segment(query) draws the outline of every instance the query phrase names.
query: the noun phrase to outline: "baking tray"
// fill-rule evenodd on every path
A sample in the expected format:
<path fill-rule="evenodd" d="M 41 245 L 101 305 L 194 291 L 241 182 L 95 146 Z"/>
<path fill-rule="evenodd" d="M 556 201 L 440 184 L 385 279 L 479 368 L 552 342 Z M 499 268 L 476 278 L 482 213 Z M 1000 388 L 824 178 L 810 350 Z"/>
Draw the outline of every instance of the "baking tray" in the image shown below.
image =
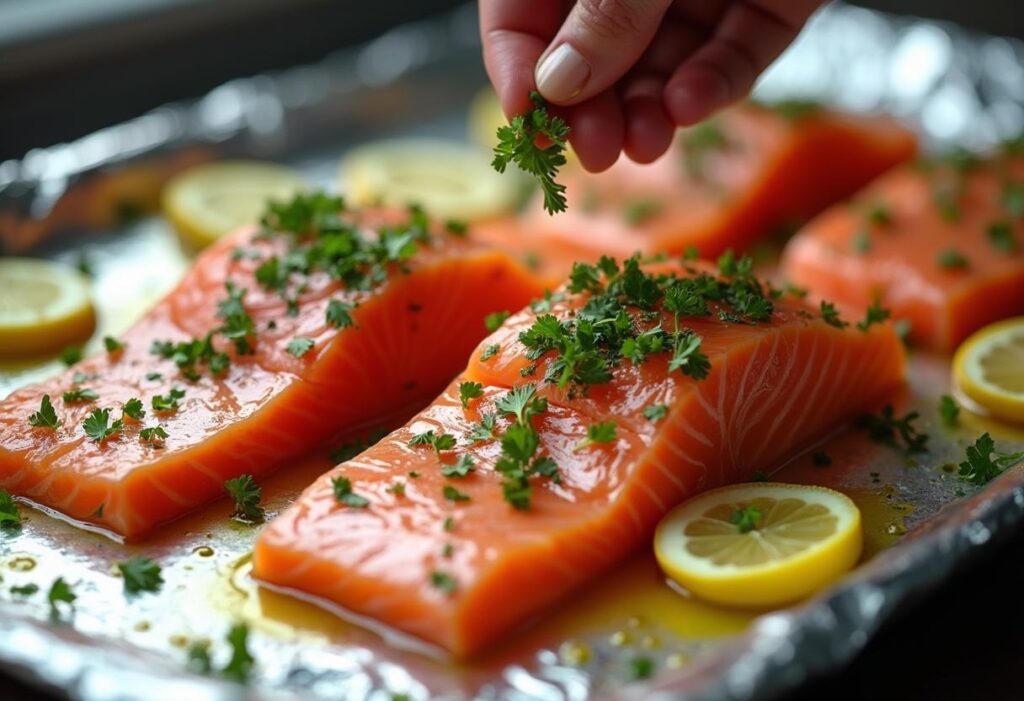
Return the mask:
<path fill-rule="evenodd" d="M 965 412 L 955 429 L 942 428 L 936 410 L 938 397 L 948 390 L 948 359 L 916 352 L 911 357 L 908 388 L 895 402 L 900 411 L 917 410 L 931 439 L 929 450 L 913 460 L 850 429 L 811 449 L 827 451 L 834 463 L 821 469 L 805 454 L 779 470 L 778 479 L 840 487 L 860 503 L 867 528 L 866 560 L 843 582 L 801 606 L 774 612 L 718 610 L 666 585 L 648 553 L 643 553 L 481 659 L 456 666 L 407 641 L 347 621 L 310 604 L 257 587 L 248 575 L 248 556 L 257 530 L 231 521 L 225 501 L 171 524 L 147 542 L 129 546 L 80 530 L 34 509 L 21 531 L 0 538 L 0 669 L 41 688 L 76 699 L 385 699 L 404 694 L 411 698 L 553 699 L 625 698 L 769 699 L 850 661 L 898 609 L 927 594 L 1024 524 L 1024 471 L 1014 468 L 979 492 L 959 481 L 951 468 L 978 434 L 989 430 L 1005 450 L 1024 447 L 1024 434 Z M 85 263 L 92 271 L 101 327 L 95 337 L 119 332 L 174 285 L 190 260 L 164 221 L 152 215 L 160 185 L 172 172 L 197 162 L 230 156 L 269 158 L 297 166 L 324 187 L 334 185 L 339 155 L 361 141 L 394 134 L 464 138 L 466 104 L 483 83 L 473 6 L 427 22 L 398 28 L 372 42 L 313 65 L 227 83 L 196 102 L 173 104 L 80 140 L 0 164 L 0 243 L 3 251 Z M 956 143 L 982 147 L 1019 132 L 1024 112 L 1024 47 L 1012 40 L 983 36 L 938 23 L 894 17 L 835 3 L 817 15 L 806 32 L 758 86 L 760 98 L 818 98 L 855 111 L 888 111 L 916 123 L 930 148 Z M 226 660 L 225 630 L 238 619 L 249 623 L 256 670 L 248 687 L 189 672 L 185 648 L 208 639 L 217 666 Z M 262 484 L 270 518 L 332 462 L 320 453 L 297 462 Z M 166 582 L 159 594 L 125 598 L 112 563 L 140 552 L 160 561 Z M 43 590 L 58 575 L 73 583 L 79 601 L 53 617 L 41 594 L 19 599 L 10 587 L 36 582 Z M 56 371 L 58 362 L 3 366 L 0 393 Z M 631 662 L 641 656 L 652 660 L 658 674 L 644 682 L 630 681 Z"/>

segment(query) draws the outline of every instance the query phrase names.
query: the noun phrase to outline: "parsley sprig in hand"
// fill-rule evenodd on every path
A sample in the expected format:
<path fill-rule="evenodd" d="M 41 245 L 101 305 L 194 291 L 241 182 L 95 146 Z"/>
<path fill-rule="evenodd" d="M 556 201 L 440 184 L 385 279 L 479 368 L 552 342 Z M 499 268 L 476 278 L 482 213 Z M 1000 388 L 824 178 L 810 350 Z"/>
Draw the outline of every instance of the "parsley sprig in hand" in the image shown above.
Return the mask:
<path fill-rule="evenodd" d="M 544 198 L 544 207 L 551 215 L 566 210 L 565 186 L 556 182 L 555 178 L 560 167 L 566 164 L 564 153 L 566 142 L 570 129 L 563 119 L 549 114 L 546 101 L 535 91 L 530 94 L 535 108 L 524 114 L 514 117 L 509 125 L 497 129 L 498 144 L 494 148 L 494 158 L 492 165 L 499 173 L 503 173 L 510 162 L 514 163 L 522 170 L 538 178 Z M 542 147 L 537 144 L 539 136 L 551 143 Z"/>

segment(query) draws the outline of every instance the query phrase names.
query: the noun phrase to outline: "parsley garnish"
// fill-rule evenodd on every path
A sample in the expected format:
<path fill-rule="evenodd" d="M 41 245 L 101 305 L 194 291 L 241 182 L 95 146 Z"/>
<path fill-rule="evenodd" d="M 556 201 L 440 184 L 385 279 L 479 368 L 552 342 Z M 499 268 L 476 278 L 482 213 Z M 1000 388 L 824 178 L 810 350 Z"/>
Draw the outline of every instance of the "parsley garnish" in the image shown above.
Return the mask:
<path fill-rule="evenodd" d="M 491 165 L 500 173 L 504 173 L 508 163 L 514 163 L 522 170 L 537 177 L 543 194 L 544 207 L 551 215 L 566 210 L 565 186 L 555 181 L 558 169 L 566 163 L 564 151 L 570 129 L 562 118 L 549 115 L 546 103 L 535 90 L 530 96 L 535 106 L 525 114 L 514 117 L 509 125 L 497 128 L 498 143 L 494 148 L 494 158 Z M 552 142 L 547 147 L 541 147 L 536 144 L 539 137 Z"/>
<path fill-rule="evenodd" d="M 17 503 L 12 496 L 7 490 L 0 488 L 0 528 L 9 529 L 20 527 L 22 520 Z"/>
<path fill-rule="evenodd" d="M 423 433 L 416 434 L 408 441 L 408 445 L 412 447 L 424 445 L 429 445 L 439 454 L 445 450 L 450 450 L 454 448 L 456 444 L 456 439 L 452 434 L 444 433 L 437 435 L 433 430 L 429 430 Z"/>
<path fill-rule="evenodd" d="M 459 389 L 460 400 L 463 408 L 467 408 L 471 400 L 481 397 L 483 394 L 483 387 L 481 383 L 468 381 L 460 382 Z"/>
<path fill-rule="evenodd" d="M 346 328 L 352 326 L 354 321 L 350 313 L 355 309 L 353 305 L 335 299 L 331 299 L 328 303 L 326 311 L 326 323 L 335 328 Z"/>
<path fill-rule="evenodd" d="M 446 464 L 442 466 L 442 475 L 446 477 L 466 477 L 471 472 L 475 470 L 473 457 L 467 453 L 463 453 L 454 464 Z"/>
<path fill-rule="evenodd" d="M 57 618 L 60 614 L 58 603 L 66 603 L 70 606 L 74 605 L 77 595 L 73 593 L 72 589 L 62 577 L 58 577 L 52 584 L 48 592 L 47 597 L 51 612 L 52 618 Z"/>
<path fill-rule="evenodd" d="M 468 225 L 465 221 L 453 219 L 447 219 L 444 223 L 445 229 L 448 233 L 458 237 L 465 237 L 468 232 Z"/>
<path fill-rule="evenodd" d="M 669 409 L 667 405 L 663 404 L 655 404 L 653 405 L 649 405 L 643 409 L 643 416 L 650 421 L 655 422 L 662 420 L 667 414 Z"/>
<path fill-rule="evenodd" d="M 401 497 L 405 495 L 406 486 L 404 482 L 396 482 L 386 488 L 386 491 L 395 495 L 396 496 Z"/>
<path fill-rule="evenodd" d="M 484 324 L 488 332 L 493 332 L 497 330 L 512 313 L 508 311 L 499 311 L 488 314 L 485 318 Z"/>
<path fill-rule="evenodd" d="M 640 199 L 636 200 L 631 200 L 625 203 L 623 213 L 624 218 L 629 226 L 636 227 L 641 225 L 650 219 L 658 215 L 662 209 L 663 205 L 660 201 L 648 199 Z"/>
<path fill-rule="evenodd" d="M 887 204 L 881 202 L 876 202 L 865 211 L 865 217 L 870 224 L 877 226 L 884 227 L 889 226 L 892 222 L 892 216 Z"/>
<path fill-rule="evenodd" d="M 500 350 L 500 344 L 491 344 L 486 346 L 480 356 L 480 361 L 485 362 L 495 356 Z"/>
<path fill-rule="evenodd" d="M 985 485 L 1004 471 L 1014 463 L 1024 458 L 1024 451 L 1008 454 L 996 451 L 995 444 L 990 435 L 986 432 L 977 439 L 975 443 L 966 449 L 966 460 L 959 464 L 958 476 L 962 479 L 978 486 Z"/>
<path fill-rule="evenodd" d="M 883 322 L 891 316 L 890 310 L 883 308 L 879 301 L 875 301 L 866 310 L 865 318 L 861 321 L 857 323 L 857 328 L 862 331 L 866 332 L 872 325 Z"/>
<path fill-rule="evenodd" d="M 209 651 L 209 641 L 198 641 L 191 644 L 187 650 L 187 667 L 198 674 L 209 674 L 212 670 L 212 662 Z"/>
<path fill-rule="evenodd" d="M 108 353 L 115 353 L 124 349 L 126 344 L 111 336 L 105 336 L 103 339 L 103 343 L 105 348 Z"/>
<path fill-rule="evenodd" d="M 58 428 L 62 423 L 57 417 L 48 394 L 44 394 L 41 400 L 40 409 L 29 416 L 28 420 L 31 426 L 54 429 Z"/>
<path fill-rule="evenodd" d="M 699 380 L 705 379 L 708 375 L 711 367 L 709 359 L 700 349 L 702 338 L 688 330 L 677 338 L 672 357 L 669 363 L 669 372 L 680 369 L 684 374 Z"/>
<path fill-rule="evenodd" d="M 1024 183 L 1016 182 L 1008 182 L 1004 184 L 1002 194 L 1002 205 L 1011 216 L 1016 217 L 1024 217 Z"/>
<path fill-rule="evenodd" d="M 433 586 L 446 594 L 452 594 L 457 589 L 457 581 L 449 574 L 438 571 L 434 571 L 430 574 L 432 587 Z"/>
<path fill-rule="evenodd" d="M 331 479 L 333 493 L 338 503 L 355 508 L 366 508 L 369 504 L 369 500 L 364 497 L 354 493 L 351 480 L 343 476 L 339 476 Z"/>
<path fill-rule="evenodd" d="M 837 310 L 834 304 L 823 300 L 820 304 L 820 310 L 822 319 L 828 324 L 840 329 L 846 328 L 849 324 L 841 319 Z"/>
<path fill-rule="evenodd" d="M 83 359 L 83 349 L 79 346 L 68 346 L 63 349 L 60 356 L 61 361 L 68 367 L 75 365 Z"/>
<path fill-rule="evenodd" d="M 968 267 L 968 259 L 961 253 L 953 248 L 947 248 L 940 252 L 937 259 L 938 265 L 944 269 L 964 269 Z"/>
<path fill-rule="evenodd" d="M 315 342 L 310 338 L 301 336 L 297 336 L 287 343 L 287 352 L 297 358 L 301 358 L 313 348 Z"/>
<path fill-rule="evenodd" d="M 453 531 L 455 527 L 455 520 L 452 516 L 447 516 L 443 522 L 442 527 L 444 531 L 449 532 Z"/>
<path fill-rule="evenodd" d="M 481 421 L 477 422 L 468 436 L 469 442 L 476 442 L 487 441 L 495 438 L 494 430 L 496 423 L 496 417 L 492 414 L 488 414 L 481 417 Z"/>
<path fill-rule="evenodd" d="M 858 229 L 853 235 L 850 242 L 851 248 L 855 253 L 862 254 L 866 253 L 871 250 L 873 245 L 870 232 L 865 229 Z"/>
<path fill-rule="evenodd" d="M 446 484 L 443 488 L 442 492 L 445 499 L 455 503 L 462 502 L 470 500 L 470 496 L 462 492 L 453 486 Z"/>
<path fill-rule="evenodd" d="M 557 467 L 550 457 L 536 457 L 540 442 L 539 436 L 533 425 L 533 418 L 547 410 L 547 400 L 536 396 L 536 385 L 526 384 L 512 389 L 496 402 L 495 406 L 500 413 L 514 417 L 513 423 L 506 429 L 501 438 L 501 454 L 494 468 L 503 476 L 502 487 L 505 500 L 518 510 L 529 510 L 532 488 L 529 477 L 536 475 L 557 479 Z"/>
<path fill-rule="evenodd" d="M 216 351 L 212 344 L 212 331 L 202 340 L 197 339 L 176 343 L 168 341 L 154 341 L 151 346 L 150 352 L 163 358 L 172 360 L 186 378 L 193 381 L 200 379 L 196 368 L 196 364 L 203 364 L 208 365 L 212 374 L 216 376 L 225 371 L 230 366 L 230 359 L 226 353 Z"/>
<path fill-rule="evenodd" d="M 163 442 L 169 435 L 161 425 L 150 427 L 142 428 L 139 434 L 141 441 L 157 444 L 162 444 Z"/>
<path fill-rule="evenodd" d="M 71 403 L 93 401 L 97 400 L 99 396 L 95 391 L 89 388 L 78 388 L 64 392 L 62 396 L 64 403 Z"/>
<path fill-rule="evenodd" d="M 1003 221 L 994 222 L 988 226 L 987 233 L 989 240 L 996 249 L 1006 253 L 1014 252 L 1017 248 L 1017 244 L 1012 225 L 1009 222 Z"/>
<path fill-rule="evenodd" d="M 29 584 L 17 586 L 13 586 L 9 589 L 12 595 L 24 597 L 32 596 L 39 591 L 39 586 L 34 583 L 29 583 Z"/>
<path fill-rule="evenodd" d="M 741 533 L 747 533 L 757 528 L 757 524 L 762 516 L 761 512 L 757 507 L 751 506 L 736 509 L 729 517 L 729 522 L 737 526 L 737 530 Z"/>
<path fill-rule="evenodd" d="M 892 404 L 887 404 L 879 414 L 863 414 L 857 421 L 858 426 L 866 430 L 872 440 L 897 447 L 902 440 L 907 453 L 921 452 L 925 450 L 929 435 L 918 432 L 913 423 L 919 416 L 917 411 L 910 412 L 901 418 L 896 418 Z"/>
<path fill-rule="evenodd" d="M 151 405 L 155 412 L 165 412 L 176 411 L 179 407 L 179 401 L 184 398 L 185 394 L 184 390 L 176 388 L 172 388 L 166 396 L 160 395 L 155 395 L 151 401 Z"/>
<path fill-rule="evenodd" d="M 239 623 L 232 626 L 229 630 L 226 639 L 231 650 L 231 656 L 227 664 L 221 672 L 222 676 L 237 683 L 244 683 L 248 680 L 255 662 L 254 658 L 248 650 L 248 643 L 249 627 L 243 623 Z"/>
<path fill-rule="evenodd" d="M 224 487 L 235 502 L 235 508 L 231 517 L 237 520 L 249 523 L 255 523 L 262 522 L 265 516 L 265 511 L 260 504 L 261 496 L 261 489 L 255 482 L 251 475 L 244 474 L 224 482 Z"/>
<path fill-rule="evenodd" d="M 135 556 L 125 561 L 119 562 L 115 565 L 123 576 L 123 585 L 125 593 L 154 592 L 159 590 L 163 583 L 160 566 L 153 560 L 144 556 Z"/>
<path fill-rule="evenodd" d="M 629 665 L 629 672 L 628 677 L 630 681 L 638 681 L 650 678 L 654 672 L 655 663 L 650 657 L 642 656 L 631 658 Z"/>
<path fill-rule="evenodd" d="M 83 422 L 83 429 L 87 436 L 97 443 L 101 443 L 105 441 L 116 434 L 120 433 L 123 428 L 123 421 L 120 419 L 110 422 L 110 409 L 100 409 L 98 408 L 89 414 Z"/>
<path fill-rule="evenodd" d="M 957 424 L 960 411 L 960 407 L 952 396 L 943 394 L 940 398 L 938 408 L 939 414 L 944 425 L 951 427 Z"/>
<path fill-rule="evenodd" d="M 247 290 L 236 286 L 229 281 L 224 284 L 229 297 L 218 302 L 216 316 L 223 320 L 223 325 L 217 330 L 224 338 L 229 340 L 234 344 L 236 352 L 241 355 L 253 353 L 252 342 L 256 332 L 253 321 L 244 308 L 244 300 Z"/>
<path fill-rule="evenodd" d="M 576 445 L 575 450 L 581 450 L 596 444 L 607 444 L 615 441 L 617 433 L 617 426 L 614 421 L 590 424 L 587 429 L 587 436 Z"/>
<path fill-rule="evenodd" d="M 123 404 L 122 409 L 123 418 L 126 417 L 133 419 L 137 421 L 142 420 L 145 416 L 145 410 L 142 401 L 137 398 L 130 398 Z"/>

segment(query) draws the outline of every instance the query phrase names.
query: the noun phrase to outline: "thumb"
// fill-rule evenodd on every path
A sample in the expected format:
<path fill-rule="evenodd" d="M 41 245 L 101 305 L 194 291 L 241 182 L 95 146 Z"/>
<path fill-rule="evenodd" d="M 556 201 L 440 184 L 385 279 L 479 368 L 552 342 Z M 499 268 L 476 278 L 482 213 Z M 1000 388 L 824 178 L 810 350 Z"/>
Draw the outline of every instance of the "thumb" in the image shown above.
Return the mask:
<path fill-rule="evenodd" d="M 538 90 L 548 101 L 559 104 L 573 104 L 590 98 L 609 88 L 635 64 L 651 41 L 671 0 L 578 0 L 573 6 L 566 20 L 537 64 L 535 78 Z"/>

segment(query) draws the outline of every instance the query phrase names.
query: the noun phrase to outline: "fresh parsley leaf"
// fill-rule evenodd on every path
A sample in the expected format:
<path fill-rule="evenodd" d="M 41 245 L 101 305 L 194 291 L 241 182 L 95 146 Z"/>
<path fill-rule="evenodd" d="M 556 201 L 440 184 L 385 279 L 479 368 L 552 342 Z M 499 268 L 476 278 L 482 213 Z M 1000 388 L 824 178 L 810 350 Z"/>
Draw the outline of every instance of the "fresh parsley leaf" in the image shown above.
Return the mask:
<path fill-rule="evenodd" d="M 473 457 L 467 453 L 463 453 L 454 464 L 446 464 L 442 466 L 442 475 L 446 477 L 466 477 L 471 472 L 475 470 Z"/>
<path fill-rule="evenodd" d="M 446 483 L 443 488 L 443 495 L 446 500 L 457 503 L 468 501 L 470 500 L 470 496 L 462 492 L 453 486 Z"/>
<path fill-rule="evenodd" d="M 40 410 L 30 415 L 28 419 L 31 426 L 38 427 L 56 429 L 63 423 L 57 417 L 48 394 L 44 394 L 41 400 Z"/>
<path fill-rule="evenodd" d="M 39 590 L 39 586 L 34 583 L 28 583 L 28 584 L 17 586 L 13 586 L 9 589 L 12 595 L 22 597 L 28 597 L 36 594 Z"/>
<path fill-rule="evenodd" d="M 142 441 L 158 444 L 163 442 L 169 435 L 167 431 L 161 426 L 157 425 L 152 427 L 147 427 L 140 430 L 139 436 Z"/>
<path fill-rule="evenodd" d="M 480 354 L 480 361 L 485 362 L 495 356 L 500 350 L 500 344 L 491 344 L 485 347 L 484 351 Z"/>
<path fill-rule="evenodd" d="M 133 419 L 137 421 L 142 420 L 145 416 L 145 411 L 144 406 L 141 400 L 137 398 L 129 398 L 123 405 L 122 410 L 123 416 Z"/>
<path fill-rule="evenodd" d="M 225 488 L 235 503 L 235 509 L 231 515 L 234 519 L 250 523 L 262 522 L 265 516 L 265 511 L 260 504 L 261 496 L 261 489 L 255 482 L 251 475 L 245 474 L 228 480 L 224 484 Z"/>
<path fill-rule="evenodd" d="M 576 445 L 575 449 L 580 450 L 596 444 L 607 444 L 615 441 L 617 434 L 617 424 L 613 421 L 590 424 L 587 429 L 587 436 Z"/>
<path fill-rule="evenodd" d="M 161 568 L 153 559 L 143 556 L 135 556 L 125 561 L 119 562 L 115 565 L 123 577 L 123 585 L 125 593 L 132 594 L 143 592 L 155 592 L 160 589 L 164 581 L 161 574 Z"/>
<path fill-rule="evenodd" d="M 331 299 L 328 303 L 326 311 L 326 323 L 331 326 L 338 329 L 347 328 L 353 325 L 354 321 L 351 314 L 355 306 L 335 299 Z"/>
<path fill-rule="evenodd" d="M 79 346 L 69 346 L 64 348 L 60 355 L 60 359 L 65 365 L 69 367 L 74 365 L 81 361 L 84 357 L 82 348 Z"/>
<path fill-rule="evenodd" d="M 369 500 L 364 497 L 354 493 L 351 480 L 344 476 L 340 476 L 331 479 L 333 493 L 338 503 L 355 508 L 366 508 L 369 504 Z"/>
<path fill-rule="evenodd" d="M 446 594 L 452 594 L 457 588 L 457 581 L 449 574 L 434 570 L 431 574 L 431 585 Z"/>
<path fill-rule="evenodd" d="M 947 248 L 940 252 L 937 259 L 938 264 L 941 268 L 949 270 L 956 269 L 966 269 L 969 264 L 968 259 L 960 252 L 953 248 Z"/>
<path fill-rule="evenodd" d="M 508 311 L 499 311 L 488 314 L 485 318 L 485 327 L 489 333 L 497 330 L 512 313 Z"/>
<path fill-rule="evenodd" d="M 650 421 L 655 422 L 661 421 L 668 414 L 669 408 L 666 404 L 653 404 L 644 408 L 643 412 L 643 416 Z"/>
<path fill-rule="evenodd" d="M 439 454 L 443 451 L 453 449 L 456 445 L 456 438 L 451 434 L 446 433 L 436 434 L 433 430 L 429 430 L 423 433 L 416 434 L 408 441 L 408 445 L 412 447 L 426 445 L 433 447 L 435 451 Z"/>
<path fill-rule="evenodd" d="M 989 225 L 986 232 L 989 240 L 993 247 L 1002 252 L 1007 253 L 1015 252 L 1018 247 L 1012 224 L 1006 221 L 997 221 Z"/>
<path fill-rule="evenodd" d="M 97 400 L 99 396 L 95 390 L 88 388 L 75 388 L 75 389 L 64 392 L 62 396 L 64 403 L 73 403 L 91 401 Z"/>
<path fill-rule="evenodd" d="M 253 353 L 252 343 L 256 333 L 254 322 L 245 310 L 244 305 L 244 300 L 247 290 L 243 288 L 239 288 L 230 281 L 224 284 L 229 297 L 218 302 L 216 316 L 223 320 L 223 325 L 216 330 L 219 334 L 234 344 L 236 352 L 241 355 Z"/>
<path fill-rule="evenodd" d="M 115 353 L 124 349 L 126 344 L 111 336 L 105 336 L 103 339 L 103 343 L 105 348 L 108 353 Z"/>
<path fill-rule="evenodd" d="M 314 341 L 307 337 L 297 336 L 287 343 L 287 352 L 297 358 L 301 358 L 311 350 L 314 345 Z"/>
<path fill-rule="evenodd" d="M 60 612 L 57 604 L 64 603 L 73 606 L 77 596 L 72 590 L 70 586 L 62 577 L 58 577 L 52 584 L 47 595 L 47 600 L 50 606 L 51 612 L 51 616 L 55 618 L 59 616 Z"/>
<path fill-rule="evenodd" d="M 471 400 L 481 397 L 483 394 L 483 386 L 481 383 L 469 381 L 460 382 L 459 389 L 460 400 L 463 408 L 467 408 Z"/>
<path fill-rule="evenodd" d="M 834 304 L 823 300 L 820 304 L 820 310 L 822 319 L 828 324 L 839 329 L 845 329 L 849 324 L 841 319 L 837 310 Z"/>
<path fill-rule="evenodd" d="M 492 414 L 486 414 L 481 417 L 481 421 L 474 424 L 472 430 L 468 436 L 469 442 L 479 442 L 491 440 L 495 438 L 496 417 Z"/>
<path fill-rule="evenodd" d="M 162 395 L 155 395 L 151 401 L 151 405 L 154 411 L 161 412 L 169 412 L 176 411 L 179 407 L 180 400 L 184 398 L 185 394 L 184 390 L 177 388 L 172 388 L 166 396 Z"/>
<path fill-rule="evenodd" d="M 468 233 L 468 225 L 465 221 L 453 219 L 447 219 L 444 223 L 445 230 L 450 234 L 459 237 L 465 237 Z"/>
<path fill-rule="evenodd" d="M 450 532 L 454 530 L 455 526 L 455 520 L 452 516 L 447 516 L 443 522 L 442 527 L 445 532 Z"/>
<path fill-rule="evenodd" d="M 762 516 L 761 510 L 754 506 L 748 506 L 736 510 L 729 516 L 729 522 L 737 526 L 737 530 L 741 533 L 747 533 L 757 528 L 757 525 Z"/>
<path fill-rule="evenodd" d="M 1024 458 L 1024 451 L 1010 454 L 998 452 L 991 436 L 986 432 L 976 440 L 974 444 L 966 449 L 966 460 L 959 464 L 958 477 L 977 486 L 985 485 L 999 475 L 1013 464 Z"/>
<path fill-rule="evenodd" d="M 654 674 L 655 664 L 652 658 L 645 656 L 640 656 L 630 659 L 629 666 L 628 679 L 631 681 L 638 681 L 650 678 Z"/>
<path fill-rule="evenodd" d="M 190 644 L 187 650 L 187 665 L 190 670 L 198 674 L 206 675 L 211 672 L 213 667 L 210 655 L 210 646 L 208 641 L 198 641 Z"/>
<path fill-rule="evenodd" d="M 901 441 L 907 453 L 923 452 L 930 437 L 926 434 L 920 433 L 912 424 L 920 415 L 915 411 L 910 412 L 901 418 L 897 418 L 892 404 L 887 404 L 878 415 L 868 413 L 861 415 L 857 422 L 858 426 L 867 431 L 870 438 L 874 441 L 898 447 Z"/>
<path fill-rule="evenodd" d="M 627 224 L 632 227 L 636 227 L 641 225 L 659 214 L 663 208 L 663 204 L 660 201 L 651 199 L 637 199 L 627 201 L 624 205 L 623 216 Z"/>
<path fill-rule="evenodd" d="M 892 224 L 892 217 L 891 212 L 887 204 L 883 202 L 876 202 L 865 210 L 865 218 L 870 224 L 881 227 L 886 227 Z"/>
<path fill-rule="evenodd" d="M 255 660 L 248 648 L 249 627 L 243 623 L 239 623 L 232 626 L 229 630 L 226 639 L 231 650 L 231 655 L 228 662 L 221 672 L 222 677 L 241 684 L 246 683 L 251 675 Z"/>
<path fill-rule="evenodd" d="M 17 503 L 12 496 L 7 490 L 0 488 L 0 528 L 11 529 L 20 527 L 22 520 Z"/>
<path fill-rule="evenodd" d="M 530 94 L 535 107 L 525 114 L 514 117 L 509 125 L 500 127 L 497 131 L 498 144 L 494 148 L 493 166 L 500 174 L 504 172 L 509 163 L 514 163 L 522 170 L 537 177 L 543 194 L 544 208 L 551 214 L 566 210 L 565 186 L 555 182 L 558 169 L 566 163 L 564 151 L 570 129 L 563 119 L 549 115 L 546 103 L 536 91 Z M 543 138 L 551 142 L 547 147 L 537 146 L 538 138 Z"/>
<path fill-rule="evenodd" d="M 702 338 L 691 331 L 684 331 L 676 340 L 672 357 L 669 363 L 669 371 L 681 370 L 684 374 L 699 380 L 707 379 L 711 366 L 709 359 L 700 349 L 702 342 Z"/>
<path fill-rule="evenodd" d="M 110 409 L 98 409 L 92 411 L 86 418 L 83 423 L 83 427 L 85 434 L 95 442 L 100 443 L 121 432 L 123 428 L 123 421 L 119 419 L 112 422 L 110 420 Z"/>
<path fill-rule="evenodd" d="M 404 482 L 396 482 L 386 488 L 386 491 L 395 495 L 396 496 L 401 497 L 405 495 L 406 486 Z"/>
<path fill-rule="evenodd" d="M 883 322 L 891 316 L 891 311 L 882 307 L 878 300 L 869 306 L 866 311 L 865 318 L 861 321 L 857 323 L 857 328 L 862 331 L 866 332 L 872 325 Z"/>
<path fill-rule="evenodd" d="M 960 407 L 952 396 L 948 395 L 941 395 L 939 402 L 938 411 L 944 425 L 951 427 L 957 424 L 960 411 Z"/>

